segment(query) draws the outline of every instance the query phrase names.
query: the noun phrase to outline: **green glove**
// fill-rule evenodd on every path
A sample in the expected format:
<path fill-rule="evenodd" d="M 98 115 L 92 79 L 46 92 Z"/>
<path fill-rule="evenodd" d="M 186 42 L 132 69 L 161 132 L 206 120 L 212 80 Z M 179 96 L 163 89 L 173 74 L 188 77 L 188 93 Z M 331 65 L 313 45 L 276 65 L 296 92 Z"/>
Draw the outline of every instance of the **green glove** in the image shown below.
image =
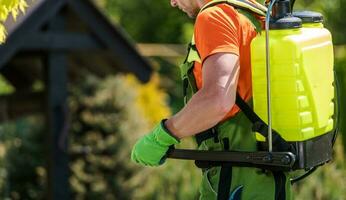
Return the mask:
<path fill-rule="evenodd" d="M 139 139 L 132 149 L 131 158 L 134 162 L 147 166 L 156 166 L 160 165 L 164 163 L 166 159 L 166 154 L 170 146 L 179 143 L 179 140 L 172 135 L 167 129 L 164 125 L 164 120 L 162 120 L 161 123 L 156 126 L 150 133 Z"/>

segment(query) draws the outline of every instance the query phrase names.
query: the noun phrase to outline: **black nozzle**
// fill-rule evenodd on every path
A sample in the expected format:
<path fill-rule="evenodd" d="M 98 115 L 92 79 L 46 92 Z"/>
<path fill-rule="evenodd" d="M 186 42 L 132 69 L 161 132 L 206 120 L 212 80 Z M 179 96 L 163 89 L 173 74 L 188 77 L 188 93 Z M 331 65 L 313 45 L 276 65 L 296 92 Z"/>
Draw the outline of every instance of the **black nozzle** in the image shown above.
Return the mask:
<path fill-rule="evenodd" d="M 292 16 L 292 12 L 291 1 L 293 0 L 276 0 L 275 4 L 273 5 L 272 16 L 270 26 L 271 29 L 284 29 L 299 28 L 303 25 L 301 19 Z"/>

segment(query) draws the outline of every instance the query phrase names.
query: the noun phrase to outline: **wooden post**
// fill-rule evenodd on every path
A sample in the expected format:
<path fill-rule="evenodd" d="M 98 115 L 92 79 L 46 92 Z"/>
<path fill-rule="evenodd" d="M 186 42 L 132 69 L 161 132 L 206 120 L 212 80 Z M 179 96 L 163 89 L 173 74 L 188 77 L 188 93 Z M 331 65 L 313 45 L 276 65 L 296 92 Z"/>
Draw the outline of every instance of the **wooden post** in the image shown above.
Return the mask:
<path fill-rule="evenodd" d="M 52 51 L 48 53 L 46 63 L 46 75 L 45 73 L 47 92 L 47 117 L 48 133 L 47 138 L 48 152 L 48 199 L 61 200 L 66 200 L 70 199 L 69 182 L 69 170 L 67 150 L 67 75 L 67 62 L 66 53 L 59 51 Z M 64 19 L 62 16 L 58 16 L 52 20 L 49 26 L 49 30 L 54 31 L 60 31 L 64 29 Z"/>

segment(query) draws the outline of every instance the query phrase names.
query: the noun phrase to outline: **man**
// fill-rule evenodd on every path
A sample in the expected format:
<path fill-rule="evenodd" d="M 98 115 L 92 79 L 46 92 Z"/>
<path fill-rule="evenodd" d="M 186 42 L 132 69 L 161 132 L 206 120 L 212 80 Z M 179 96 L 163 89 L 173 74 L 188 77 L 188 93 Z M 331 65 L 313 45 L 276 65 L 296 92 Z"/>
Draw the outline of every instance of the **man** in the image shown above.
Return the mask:
<path fill-rule="evenodd" d="M 244 115 L 235 104 L 237 92 L 246 102 L 250 100 L 252 94 L 250 52 L 250 42 L 257 34 L 253 24 L 250 20 L 233 7 L 225 3 L 219 4 L 205 8 L 203 7 L 211 0 L 171 0 L 171 6 L 179 8 L 191 18 L 196 18 L 194 33 L 194 40 L 198 59 L 193 59 L 191 72 L 197 89 L 182 110 L 170 118 L 161 122 L 153 131 L 139 140 L 134 147 L 132 153 L 132 160 L 143 165 L 156 166 L 164 163 L 166 153 L 170 146 L 178 143 L 183 138 L 191 136 L 213 129 L 213 138 L 207 138 L 199 142 L 199 149 L 208 150 L 224 150 L 257 151 L 256 140 L 251 128 L 251 123 Z M 267 172 L 254 168 L 223 166 L 216 166 L 203 170 L 203 177 L 200 192 L 200 199 L 261 199 L 265 200 L 276 199 L 289 199 L 289 180 L 281 173 Z"/>

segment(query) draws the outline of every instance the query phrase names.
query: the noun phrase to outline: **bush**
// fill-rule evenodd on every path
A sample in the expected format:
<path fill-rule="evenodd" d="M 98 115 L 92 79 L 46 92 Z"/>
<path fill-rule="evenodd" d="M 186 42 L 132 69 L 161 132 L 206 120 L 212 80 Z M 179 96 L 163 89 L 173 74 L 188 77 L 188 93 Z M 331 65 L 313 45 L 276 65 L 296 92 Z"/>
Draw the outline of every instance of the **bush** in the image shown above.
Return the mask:
<path fill-rule="evenodd" d="M 90 75 L 80 86 L 74 89 L 70 104 L 73 115 L 70 142 L 72 156 L 71 168 L 72 172 L 71 181 L 75 199 L 157 199 L 192 199 L 197 196 L 198 174 L 189 170 L 194 168 L 191 162 L 170 161 L 162 167 L 154 168 L 143 168 L 130 162 L 130 152 L 133 145 L 139 137 L 149 131 L 152 126 L 171 113 L 166 105 L 166 95 L 158 89 L 158 77 L 153 77 L 152 81 L 142 86 L 132 76 L 116 76 L 101 80 Z"/>
<path fill-rule="evenodd" d="M 42 117 L 38 116 L 33 116 L 29 117 L 23 118 L 14 122 L 2 124 L 1 129 L 1 142 L 0 147 L 1 151 L 0 164 L 0 177 L 1 175 L 0 188 L 1 192 L 0 199 L 7 199 L 7 198 L 15 200 L 20 199 L 43 199 L 45 192 L 45 184 L 47 183 L 45 165 L 45 152 L 43 144 L 45 144 L 44 138 L 43 122 Z"/>

